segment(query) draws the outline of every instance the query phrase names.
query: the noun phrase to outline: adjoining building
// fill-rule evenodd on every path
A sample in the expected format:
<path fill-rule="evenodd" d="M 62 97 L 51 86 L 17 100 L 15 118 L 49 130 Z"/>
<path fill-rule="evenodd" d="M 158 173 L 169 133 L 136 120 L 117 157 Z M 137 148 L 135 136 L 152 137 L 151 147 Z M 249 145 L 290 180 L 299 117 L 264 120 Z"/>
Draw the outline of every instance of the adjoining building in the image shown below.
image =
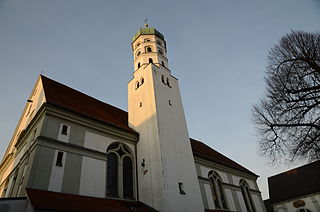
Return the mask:
<path fill-rule="evenodd" d="M 268 178 L 269 194 L 270 199 L 266 200 L 265 201 L 268 212 L 320 212 L 320 160 L 319 160 L 312 163 L 290 170 Z"/>
<path fill-rule="evenodd" d="M 257 175 L 203 143 L 189 137 L 177 79 L 171 73 L 168 63 L 166 42 L 163 35 L 155 29 L 146 27 L 139 30 L 131 41 L 134 58 L 134 69 L 133 78 L 128 84 L 128 113 L 44 76 L 40 75 L 35 84 L 0 166 L 0 211 L 119 211 L 204 212 L 233 211 L 264 212 L 265 209 L 257 183 Z"/>

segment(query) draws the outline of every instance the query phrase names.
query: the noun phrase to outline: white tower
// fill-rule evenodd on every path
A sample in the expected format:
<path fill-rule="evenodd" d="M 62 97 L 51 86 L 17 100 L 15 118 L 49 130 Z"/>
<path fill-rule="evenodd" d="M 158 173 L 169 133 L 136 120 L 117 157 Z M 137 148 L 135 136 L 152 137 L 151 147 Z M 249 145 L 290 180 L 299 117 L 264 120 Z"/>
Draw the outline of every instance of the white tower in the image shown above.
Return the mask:
<path fill-rule="evenodd" d="M 162 212 L 178 212 L 182 211 L 197 212 L 203 212 L 204 210 L 192 152 L 181 98 L 177 79 L 171 75 L 171 71 L 168 68 L 167 52 L 166 43 L 162 34 L 153 28 L 146 27 L 139 30 L 133 38 L 132 45 L 134 57 L 134 77 L 128 84 L 128 103 L 129 125 L 141 135 L 137 144 L 137 163 L 139 200 L 149 205 Z"/>

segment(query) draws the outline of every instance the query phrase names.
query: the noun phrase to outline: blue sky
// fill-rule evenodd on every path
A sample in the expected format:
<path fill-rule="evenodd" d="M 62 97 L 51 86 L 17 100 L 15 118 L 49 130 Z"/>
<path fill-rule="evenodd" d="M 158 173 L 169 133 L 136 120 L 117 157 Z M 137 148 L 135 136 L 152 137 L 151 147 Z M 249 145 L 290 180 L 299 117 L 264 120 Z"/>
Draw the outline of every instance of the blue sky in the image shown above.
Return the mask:
<path fill-rule="evenodd" d="M 168 1 L 149 1 L 63 0 L 0 0 L 0 95 L 1 99 L 0 110 L 0 156 L 1 158 L 11 137 L 27 99 L 36 80 L 40 73 L 117 107 L 127 110 L 127 83 L 132 77 L 133 68 L 131 46 L 131 39 L 137 30 L 143 26 L 143 20 L 148 17 L 150 27 L 154 27 L 164 34 L 168 49 L 169 66 L 174 76 L 178 77 L 190 136 L 203 141 L 222 153 L 260 175 L 258 182 L 264 198 L 268 198 L 267 187 L 267 177 L 304 163 L 298 162 L 292 165 L 287 164 L 271 166 L 268 161 L 257 154 L 257 138 L 250 117 L 251 106 L 263 96 L 265 87 L 264 78 L 267 52 L 283 35 L 291 30 L 302 30 L 310 32 L 319 31 L 320 23 L 320 0 L 272 0 L 268 1 L 246 0 L 221 0 L 199 1 L 174 0 Z"/>

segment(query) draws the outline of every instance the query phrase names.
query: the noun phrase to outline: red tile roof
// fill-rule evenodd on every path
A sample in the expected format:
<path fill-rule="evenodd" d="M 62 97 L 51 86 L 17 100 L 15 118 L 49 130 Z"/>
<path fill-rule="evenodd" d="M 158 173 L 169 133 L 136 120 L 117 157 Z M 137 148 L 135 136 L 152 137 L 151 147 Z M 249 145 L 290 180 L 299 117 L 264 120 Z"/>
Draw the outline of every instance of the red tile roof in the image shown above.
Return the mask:
<path fill-rule="evenodd" d="M 132 133 L 139 134 L 132 129 L 128 125 L 128 113 L 120 109 L 96 99 L 78 91 L 53 80 L 41 75 L 47 103 L 57 106 L 62 108 L 85 116 L 102 122 L 122 129 Z M 230 159 L 218 152 L 201 142 L 193 139 L 190 139 L 194 155 L 211 161 L 216 162 L 241 171 L 257 176 L 252 172 Z"/>
<path fill-rule="evenodd" d="M 319 160 L 312 163 L 290 170 L 268 178 L 269 193 L 270 199 L 271 204 L 272 204 L 299 197 L 316 193 L 320 192 L 320 160 Z"/>
<path fill-rule="evenodd" d="M 62 108 L 94 119 L 122 129 L 133 133 L 138 134 L 128 126 L 128 116 L 127 112 L 89 96 L 76 90 L 62 84 L 46 77 L 41 75 L 46 99 L 48 103 Z"/>
<path fill-rule="evenodd" d="M 27 189 L 27 195 L 32 205 L 35 209 L 55 211 L 65 211 L 90 212 L 130 212 L 134 211 L 139 212 L 156 212 L 158 211 L 140 202 L 100 198 L 85 196 L 45 191 L 43 190 Z"/>
<path fill-rule="evenodd" d="M 252 172 L 251 171 L 232 160 L 220 153 L 203 143 L 194 139 L 190 138 L 192 148 L 193 152 L 194 155 L 217 163 L 232 168 L 245 172 L 252 175 L 257 176 L 257 175 Z"/>

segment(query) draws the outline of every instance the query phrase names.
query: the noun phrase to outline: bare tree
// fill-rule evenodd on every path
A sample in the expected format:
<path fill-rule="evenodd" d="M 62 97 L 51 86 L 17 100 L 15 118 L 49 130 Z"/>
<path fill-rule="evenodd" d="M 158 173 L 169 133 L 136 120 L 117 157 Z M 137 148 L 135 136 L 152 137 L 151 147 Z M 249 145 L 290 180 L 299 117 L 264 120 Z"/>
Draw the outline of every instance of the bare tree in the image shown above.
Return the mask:
<path fill-rule="evenodd" d="M 260 148 L 261 154 L 267 157 L 274 162 L 280 160 L 288 160 L 292 162 L 298 158 L 307 159 L 310 161 L 320 159 L 320 33 L 308 33 L 300 31 L 291 31 L 290 33 L 281 38 L 280 42 L 269 51 L 268 58 L 268 63 L 265 80 L 267 86 L 265 96 L 259 103 L 253 106 L 252 114 L 254 122 L 260 136 Z"/>

